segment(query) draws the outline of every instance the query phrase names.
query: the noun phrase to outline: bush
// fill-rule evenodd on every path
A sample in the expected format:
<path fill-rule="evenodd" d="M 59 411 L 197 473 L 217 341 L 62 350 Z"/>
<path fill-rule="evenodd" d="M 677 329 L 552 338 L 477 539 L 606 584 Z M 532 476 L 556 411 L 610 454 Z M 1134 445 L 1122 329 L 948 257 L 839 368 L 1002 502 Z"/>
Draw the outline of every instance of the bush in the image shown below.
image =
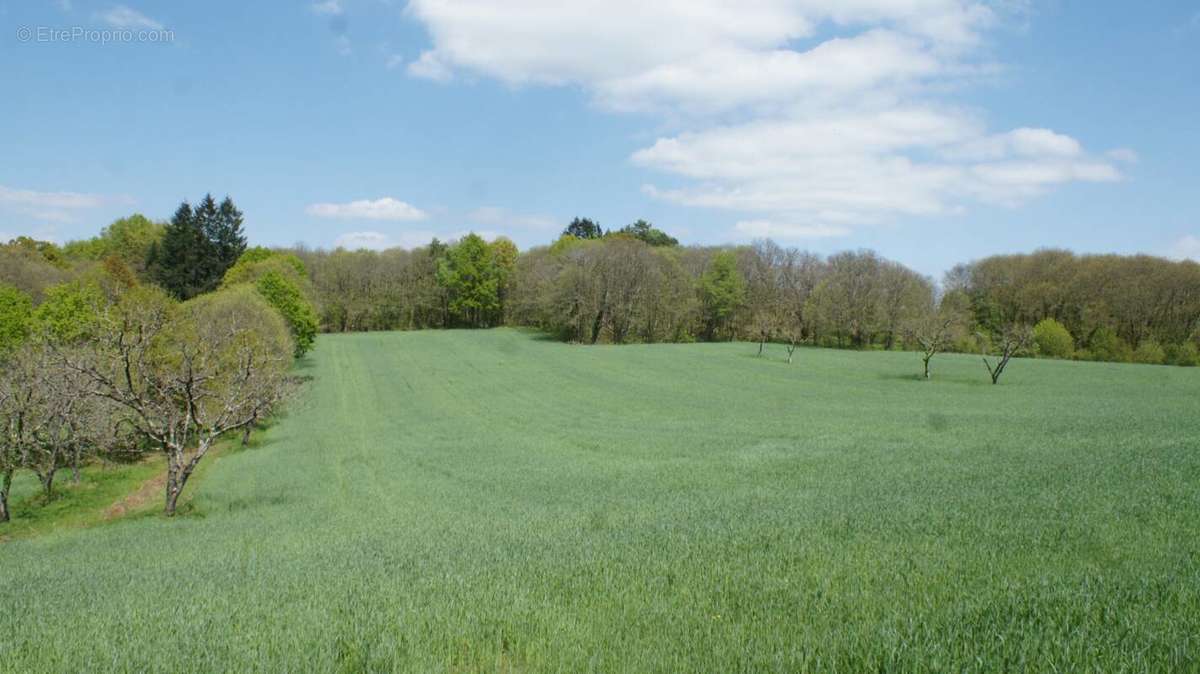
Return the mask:
<path fill-rule="evenodd" d="M 991 353 L 992 349 L 992 341 L 990 337 L 984 334 L 963 334 L 955 339 L 954 339 L 949 350 L 954 352 L 978 354 L 985 353 Z"/>
<path fill-rule="evenodd" d="M 247 250 L 226 273 L 221 288 L 231 288 L 244 284 L 252 284 L 257 291 L 287 322 L 293 338 L 296 358 L 304 355 L 313 346 L 319 326 L 318 313 L 313 301 L 313 291 L 303 263 L 294 255 L 277 253 L 260 247 Z"/>
<path fill-rule="evenodd" d="M 1096 330 L 1089 342 L 1088 346 L 1093 360 L 1113 362 L 1131 362 L 1133 355 L 1132 349 L 1127 343 L 1109 328 L 1104 327 Z"/>
<path fill-rule="evenodd" d="M 1135 363 L 1152 364 L 1162 364 L 1165 360 L 1165 354 L 1164 350 L 1158 343 L 1153 340 L 1148 339 L 1143 341 L 1134 352 L 1132 359 Z"/>
<path fill-rule="evenodd" d="M 32 300 L 29 295 L 11 286 L 0 284 L 0 354 L 19 345 L 29 334 L 33 315 Z"/>
<path fill-rule="evenodd" d="M 1184 342 L 1186 343 L 1175 345 L 1167 345 L 1164 349 L 1164 362 L 1173 365 L 1190 367 L 1200 365 L 1200 349 L 1192 342 Z"/>
<path fill-rule="evenodd" d="M 1033 333 L 1034 341 L 1037 346 L 1039 354 L 1053 358 L 1070 358 L 1074 351 L 1074 340 L 1067 328 L 1053 318 L 1047 318 L 1035 325 Z"/>
<path fill-rule="evenodd" d="M 259 277 L 255 284 L 257 291 L 274 308 L 281 314 L 287 323 L 294 339 L 295 357 L 301 357 L 313 346 L 318 327 L 317 315 L 312 306 L 305 298 L 297 285 L 276 270 L 268 270 Z"/>

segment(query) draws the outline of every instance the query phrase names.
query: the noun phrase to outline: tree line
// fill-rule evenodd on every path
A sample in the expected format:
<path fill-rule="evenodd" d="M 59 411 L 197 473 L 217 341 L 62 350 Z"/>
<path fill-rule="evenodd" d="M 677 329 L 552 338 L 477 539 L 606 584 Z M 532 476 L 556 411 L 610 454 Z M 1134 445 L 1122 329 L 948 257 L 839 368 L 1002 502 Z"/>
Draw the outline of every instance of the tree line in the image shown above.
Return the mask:
<path fill-rule="evenodd" d="M 677 342 L 742 339 L 759 343 L 779 342 L 793 350 L 800 344 L 859 349 L 907 349 L 1000 354 L 1018 329 L 1028 329 L 1028 339 L 1018 339 L 1018 354 L 1107 361 L 1196 365 L 1200 323 L 1200 264 L 1146 256 L 1080 255 L 1058 250 L 990 257 L 953 268 L 940 283 L 868 250 L 848 251 L 824 257 L 764 240 L 749 245 L 704 247 L 652 242 L 631 233 L 632 227 L 606 232 L 590 220 L 576 218 L 556 242 L 518 253 L 505 238 L 487 244 L 473 234 L 454 245 L 438 242 L 408 250 L 289 250 L 308 266 L 324 331 L 349 331 L 516 325 L 537 327 L 563 340 L 582 343 Z M 476 314 L 464 313 L 464 297 L 480 308 Z M 472 274 L 449 276 L 444 270 L 462 267 Z M 486 254 L 502 246 L 506 255 Z"/>
<path fill-rule="evenodd" d="M 1200 264 L 1146 256 L 1080 255 L 1061 250 L 994 256 L 956 266 L 938 283 L 869 250 L 848 251 L 825 257 L 765 240 L 742 246 L 686 246 L 643 219 L 609 231 L 590 218 L 574 218 L 556 241 L 521 252 L 505 237 L 489 242 L 474 234 L 407 250 L 259 250 L 242 263 L 236 278 L 253 281 L 286 317 L 299 353 L 311 345 L 316 332 L 525 325 L 539 328 L 565 340 L 583 343 L 673 342 L 739 339 L 787 344 L 790 355 L 799 344 L 865 349 L 906 349 L 1001 354 L 1006 340 L 1019 327 L 1030 331 L 1017 352 L 1062 358 L 1189 365 L 1196 363 L 1200 305 Z M 155 223 L 139 215 L 116 221 L 95 238 L 62 246 L 22 238 L 0 248 L 0 281 L 26 290 L 37 304 L 46 290 L 90 264 L 129 271 L 138 282 L 156 284 L 181 301 L 217 289 L 240 254 L 242 215 L 228 198 L 219 204 L 208 195 L 195 208 L 183 204 L 169 223 Z"/>

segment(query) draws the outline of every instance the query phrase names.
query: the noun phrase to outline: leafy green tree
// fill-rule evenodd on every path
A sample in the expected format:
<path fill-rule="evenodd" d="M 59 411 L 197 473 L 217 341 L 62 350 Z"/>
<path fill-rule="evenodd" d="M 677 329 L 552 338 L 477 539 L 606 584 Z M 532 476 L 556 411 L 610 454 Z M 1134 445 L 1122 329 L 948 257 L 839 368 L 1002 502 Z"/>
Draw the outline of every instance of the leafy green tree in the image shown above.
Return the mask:
<path fill-rule="evenodd" d="M 437 273 L 438 283 L 449 292 L 449 310 L 457 319 L 460 324 L 472 327 L 487 327 L 496 318 L 501 307 L 499 294 L 501 275 L 491 248 L 478 234 L 470 233 L 449 249 L 440 261 Z"/>
<path fill-rule="evenodd" d="M 69 258 L 92 260 L 102 260 L 111 256 L 117 257 L 137 275 L 145 274 L 147 259 L 151 248 L 161 241 L 165 231 L 165 224 L 152 221 L 141 214 L 134 214 L 115 221 L 103 229 L 99 235 L 90 239 L 70 242 L 63 247 L 64 255 Z"/>
<path fill-rule="evenodd" d="M 746 284 L 737 267 L 736 257 L 732 251 L 721 251 L 714 255 L 707 269 L 701 276 L 700 287 L 702 298 L 702 309 L 705 326 L 705 337 L 710 340 L 715 339 L 727 329 L 734 315 L 742 306 L 745 300 Z"/>
<path fill-rule="evenodd" d="M 137 286 L 108 304 L 91 349 L 69 360 L 68 366 L 86 376 L 94 391 L 124 409 L 126 422 L 139 436 L 160 449 L 167 456 L 166 515 L 175 515 L 179 498 L 190 476 L 218 439 L 255 423 L 282 401 L 295 383 L 288 375 L 294 349 L 285 320 L 248 284 L 242 284 L 177 305 L 165 292 L 151 286 Z"/>
<path fill-rule="evenodd" d="M 33 316 L 32 298 L 27 294 L 16 288 L 8 285 L 0 284 L 0 358 L 25 341 L 30 334 Z"/>
<path fill-rule="evenodd" d="M 60 268 L 64 268 L 68 265 L 61 248 L 52 242 L 39 240 L 26 236 L 18 236 L 3 246 L 7 249 L 20 252 L 30 256 L 35 256 L 47 262 Z"/>
<path fill-rule="evenodd" d="M 312 348 L 319 326 L 318 313 L 312 300 L 314 293 L 303 262 L 293 254 L 280 253 L 256 246 L 246 251 L 226 273 L 221 288 L 227 288 L 246 283 L 252 284 L 268 303 L 282 315 L 289 325 L 295 344 L 295 357 L 301 357 Z"/>
<path fill-rule="evenodd" d="M 1200 351 L 1194 342 L 1186 342 L 1185 343 L 1176 345 L 1168 345 L 1164 348 L 1165 362 L 1172 365 L 1191 367 L 1200 364 Z"/>
<path fill-rule="evenodd" d="M 147 263 L 152 279 L 178 299 L 187 299 L 215 289 L 221 281 L 226 271 L 235 263 L 247 246 L 242 230 L 242 215 L 227 196 L 218 207 L 211 195 L 207 195 L 194 209 L 186 202 L 182 203 L 165 230 L 161 243 L 151 247 Z"/>
<path fill-rule="evenodd" d="M 1163 364 L 1167 358 L 1163 347 L 1150 338 L 1142 341 L 1132 355 L 1132 361 L 1137 363 L 1148 364 Z"/>
<path fill-rule="evenodd" d="M 1053 318 L 1046 318 L 1036 324 L 1033 330 L 1033 339 L 1039 354 L 1053 358 L 1070 358 L 1074 352 L 1074 340 L 1067 328 Z"/>
<path fill-rule="evenodd" d="M 98 323 L 101 319 L 101 312 L 107 300 L 104 292 L 96 282 L 82 279 L 50 288 L 47 292 L 45 301 L 37 307 L 34 315 L 38 328 L 45 331 L 51 338 L 61 342 L 76 342 L 91 338 L 98 328 Z"/>
<path fill-rule="evenodd" d="M 1103 327 L 1095 331 L 1088 343 L 1088 350 L 1092 360 L 1114 362 L 1128 362 L 1132 359 L 1133 353 L 1128 343 L 1109 328 Z"/>
<path fill-rule="evenodd" d="M 563 233 L 565 235 L 570 235 L 580 239 L 598 239 L 604 237 L 604 232 L 599 224 L 587 218 L 580 218 L 576 217 L 572 221 L 566 228 Z"/>
<path fill-rule="evenodd" d="M 255 281 L 255 288 L 270 305 L 279 312 L 288 324 L 294 343 L 294 355 L 299 358 L 309 351 L 313 346 L 318 328 L 318 319 L 312 304 L 306 299 L 295 282 L 276 269 L 268 269 Z"/>
<path fill-rule="evenodd" d="M 655 247 L 670 246 L 675 246 L 679 243 L 677 239 L 668 235 L 663 231 L 654 227 L 645 220 L 640 219 L 635 222 L 621 229 L 617 233 L 633 237 Z"/>

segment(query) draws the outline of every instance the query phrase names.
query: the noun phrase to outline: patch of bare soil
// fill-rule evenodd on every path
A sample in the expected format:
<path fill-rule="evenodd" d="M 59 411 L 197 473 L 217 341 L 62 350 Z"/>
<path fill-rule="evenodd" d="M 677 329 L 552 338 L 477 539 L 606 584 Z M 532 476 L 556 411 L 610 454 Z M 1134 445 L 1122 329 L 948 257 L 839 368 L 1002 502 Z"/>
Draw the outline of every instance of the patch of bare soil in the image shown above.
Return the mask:
<path fill-rule="evenodd" d="M 153 500 L 161 498 L 165 488 L 166 478 L 165 472 L 160 472 L 156 476 L 145 481 L 134 491 L 104 510 L 103 519 L 108 520 L 119 518 L 132 511 L 137 510 Z"/>

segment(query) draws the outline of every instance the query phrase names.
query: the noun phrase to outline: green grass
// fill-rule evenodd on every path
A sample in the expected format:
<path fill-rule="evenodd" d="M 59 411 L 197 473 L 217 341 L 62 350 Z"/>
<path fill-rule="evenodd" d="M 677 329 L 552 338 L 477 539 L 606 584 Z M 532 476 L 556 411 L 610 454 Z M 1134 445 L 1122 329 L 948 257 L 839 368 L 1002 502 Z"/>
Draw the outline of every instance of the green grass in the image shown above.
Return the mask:
<path fill-rule="evenodd" d="M 978 357 L 946 356 L 934 360 L 935 381 L 919 382 L 917 355 L 803 349 L 790 367 L 777 346 L 766 360 L 752 357 L 757 345 L 724 344 L 576 347 L 511 330 L 322 335 L 304 370 L 314 377 L 302 401 L 251 450 L 220 456 L 195 488 L 192 512 L 173 521 L 144 517 L 103 527 L 57 531 L 0 545 L 0 671 L 599 671 L 603 672 L 874 671 L 1196 671 L 1200 666 L 1200 369 L 1015 359 L 999 386 L 992 386 Z"/>
<path fill-rule="evenodd" d="M 0 542 L 44 534 L 52 531 L 94 526 L 111 522 L 117 515 L 109 509 L 164 470 L 165 463 L 158 455 L 141 462 L 122 464 L 95 464 L 82 467 L 79 483 L 74 482 L 69 470 L 63 470 L 56 475 L 53 498 L 47 502 L 37 477 L 28 471 L 19 472 L 14 479 L 10 500 L 13 511 L 11 522 L 0 525 Z M 120 516 L 130 516 L 152 511 L 155 504 L 161 507 L 161 499 L 155 499 L 152 503 L 141 504 Z M 0 548 L 0 561 L 4 556 L 4 550 Z"/>

